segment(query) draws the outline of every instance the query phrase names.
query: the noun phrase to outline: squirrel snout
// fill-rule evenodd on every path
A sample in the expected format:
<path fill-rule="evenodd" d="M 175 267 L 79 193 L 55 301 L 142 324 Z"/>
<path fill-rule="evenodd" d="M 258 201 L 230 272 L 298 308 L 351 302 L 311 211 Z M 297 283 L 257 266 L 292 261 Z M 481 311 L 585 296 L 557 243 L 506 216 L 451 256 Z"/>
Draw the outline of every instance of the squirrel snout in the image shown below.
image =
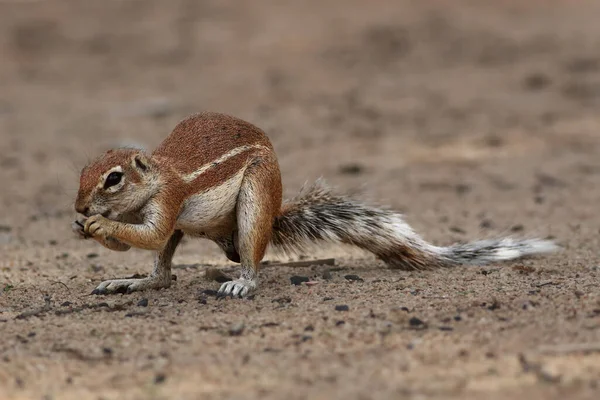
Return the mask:
<path fill-rule="evenodd" d="M 89 215 L 88 215 L 90 210 L 89 207 L 82 205 L 76 205 L 75 208 L 76 212 L 83 215 L 87 217 L 89 217 Z"/>

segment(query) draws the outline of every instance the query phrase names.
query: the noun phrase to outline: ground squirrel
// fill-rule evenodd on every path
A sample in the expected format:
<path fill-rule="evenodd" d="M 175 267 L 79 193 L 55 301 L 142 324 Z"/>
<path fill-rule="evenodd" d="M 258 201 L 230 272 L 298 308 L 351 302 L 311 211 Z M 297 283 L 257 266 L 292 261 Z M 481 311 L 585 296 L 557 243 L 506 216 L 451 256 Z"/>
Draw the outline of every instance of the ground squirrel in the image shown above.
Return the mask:
<path fill-rule="evenodd" d="M 225 253 L 228 259 L 241 264 L 241 278 L 222 284 L 219 294 L 243 298 L 258 287 L 259 264 L 268 245 L 288 251 L 301 250 L 311 243 L 334 242 L 353 245 L 372 253 L 392 267 L 406 270 L 424 269 L 462 264 L 483 264 L 552 251 L 557 247 L 550 241 L 535 239 L 518 240 L 506 238 L 440 247 L 427 243 L 404 221 L 402 215 L 390 210 L 365 204 L 351 198 L 333 194 L 324 184 L 318 183 L 301 192 L 299 196 L 282 204 L 282 185 L 278 161 L 270 141 L 261 129 L 243 120 L 219 113 L 206 112 L 189 116 L 177 124 L 172 132 L 150 156 L 140 149 L 125 148 L 110 150 L 82 169 L 75 209 L 81 215 L 72 225 L 76 233 L 85 238 L 91 237 L 111 250 L 125 251 L 132 247 L 156 251 L 153 273 L 146 278 L 102 281 L 93 294 L 121 293 L 170 287 L 171 281 L 171 260 L 183 234 L 213 240 Z"/>

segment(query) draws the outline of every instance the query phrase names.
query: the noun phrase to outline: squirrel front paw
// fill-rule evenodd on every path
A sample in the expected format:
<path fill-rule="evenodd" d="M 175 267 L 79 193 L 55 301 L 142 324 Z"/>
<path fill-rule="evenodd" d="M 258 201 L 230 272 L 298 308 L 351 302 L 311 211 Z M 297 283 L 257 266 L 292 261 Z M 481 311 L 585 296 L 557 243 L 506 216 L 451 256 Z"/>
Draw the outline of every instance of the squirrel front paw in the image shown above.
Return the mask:
<path fill-rule="evenodd" d="M 129 250 L 130 246 L 111 237 L 104 238 L 100 237 L 94 237 L 96 241 L 105 247 L 111 250 L 123 252 Z M 85 232 L 85 223 L 88 218 L 82 218 L 74 221 L 71 225 L 73 232 L 77 234 L 81 239 L 88 239 L 93 237 Z"/>
<path fill-rule="evenodd" d="M 89 239 L 91 236 L 86 233 L 84 229 L 84 225 L 86 220 L 85 218 L 83 219 L 79 219 L 74 221 L 71 225 L 72 231 L 76 234 L 81 238 L 84 239 Z"/>
<path fill-rule="evenodd" d="M 96 295 L 119 294 L 126 294 L 138 291 L 143 291 L 151 289 L 169 288 L 171 284 L 170 274 L 168 279 L 152 276 L 144 278 L 133 279 L 119 279 L 103 281 L 93 290 L 91 294 Z"/>
<path fill-rule="evenodd" d="M 114 222 L 108 219 L 101 215 L 95 215 L 90 217 L 85 221 L 83 230 L 85 235 L 86 234 L 97 239 L 101 239 L 107 241 L 109 237 L 114 233 Z"/>

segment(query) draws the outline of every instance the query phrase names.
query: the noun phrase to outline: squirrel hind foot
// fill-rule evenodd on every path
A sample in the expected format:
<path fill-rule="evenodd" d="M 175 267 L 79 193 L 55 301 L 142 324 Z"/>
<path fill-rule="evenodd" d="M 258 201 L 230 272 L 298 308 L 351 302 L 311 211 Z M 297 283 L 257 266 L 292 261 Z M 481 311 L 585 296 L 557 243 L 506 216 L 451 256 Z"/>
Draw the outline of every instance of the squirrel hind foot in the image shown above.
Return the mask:
<path fill-rule="evenodd" d="M 218 297 L 225 297 L 230 296 L 234 298 L 238 297 L 242 298 L 246 297 L 251 294 L 256 290 L 257 286 L 256 279 L 247 279 L 242 278 L 226 282 L 222 284 L 218 292 Z"/>

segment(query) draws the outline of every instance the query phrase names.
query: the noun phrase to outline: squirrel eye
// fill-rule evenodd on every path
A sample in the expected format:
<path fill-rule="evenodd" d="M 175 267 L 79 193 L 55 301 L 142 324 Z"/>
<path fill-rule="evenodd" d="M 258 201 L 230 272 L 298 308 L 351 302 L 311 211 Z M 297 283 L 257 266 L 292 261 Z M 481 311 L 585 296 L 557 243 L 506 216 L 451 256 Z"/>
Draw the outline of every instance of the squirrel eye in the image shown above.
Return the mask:
<path fill-rule="evenodd" d="M 105 181 L 104 188 L 105 189 L 118 184 L 121 180 L 123 174 L 120 172 L 111 172 L 107 177 Z"/>

